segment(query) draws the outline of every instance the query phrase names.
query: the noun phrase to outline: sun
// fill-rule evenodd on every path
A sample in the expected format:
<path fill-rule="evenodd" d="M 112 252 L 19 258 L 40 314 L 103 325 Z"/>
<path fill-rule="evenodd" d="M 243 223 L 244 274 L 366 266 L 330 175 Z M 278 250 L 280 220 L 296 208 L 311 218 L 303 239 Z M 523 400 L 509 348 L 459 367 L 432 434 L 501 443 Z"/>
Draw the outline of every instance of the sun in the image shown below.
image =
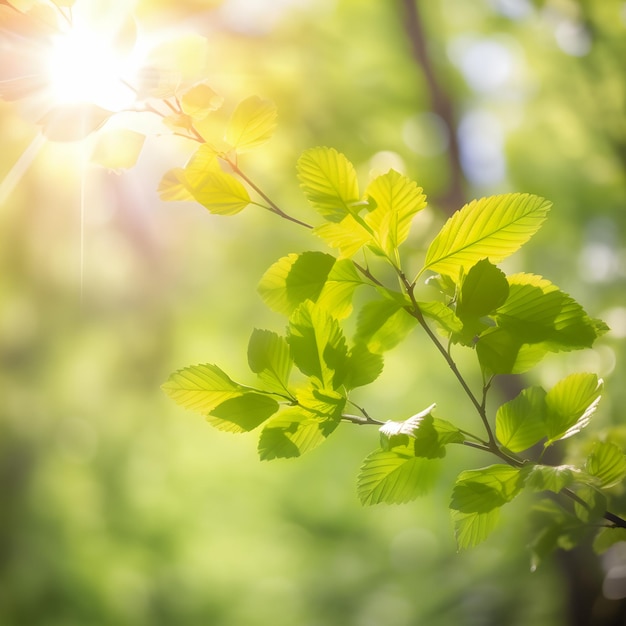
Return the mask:
<path fill-rule="evenodd" d="M 111 111 L 118 111 L 131 106 L 136 94 L 126 78 L 133 74 L 132 56 L 125 51 L 121 52 L 108 31 L 101 32 L 92 25 L 84 24 L 77 20 L 66 29 L 56 34 L 51 41 L 51 47 L 46 59 L 46 71 L 50 82 L 51 98 L 57 104 L 92 103 Z"/>

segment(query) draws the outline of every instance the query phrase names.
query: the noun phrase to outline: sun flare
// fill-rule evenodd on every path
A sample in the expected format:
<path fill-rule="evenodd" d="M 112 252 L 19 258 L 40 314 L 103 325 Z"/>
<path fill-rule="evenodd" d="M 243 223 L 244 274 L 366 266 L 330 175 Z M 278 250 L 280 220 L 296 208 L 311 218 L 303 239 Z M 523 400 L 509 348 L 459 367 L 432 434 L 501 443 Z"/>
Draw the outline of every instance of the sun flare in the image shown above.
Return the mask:
<path fill-rule="evenodd" d="M 55 37 L 50 54 L 47 60 L 47 70 L 51 83 L 52 97 L 57 104 L 93 103 L 110 110 L 119 110 L 130 105 L 134 98 L 134 93 L 124 79 L 130 69 L 130 59 L 125 57 L 118 52 L 112 42 L 101 34 L 88 28 L 75 25 L 68 32 L 60 33 Z"/>

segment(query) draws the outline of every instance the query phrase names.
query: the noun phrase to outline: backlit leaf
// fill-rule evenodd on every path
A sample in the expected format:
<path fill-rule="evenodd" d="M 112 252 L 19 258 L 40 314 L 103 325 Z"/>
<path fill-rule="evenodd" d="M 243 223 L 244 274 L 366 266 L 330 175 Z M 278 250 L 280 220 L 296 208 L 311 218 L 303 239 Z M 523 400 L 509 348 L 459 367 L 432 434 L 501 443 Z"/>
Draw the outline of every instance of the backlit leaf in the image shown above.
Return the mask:
<path fill-rule="evenodd" d="M 368 302 L 362 309 L 358 317 L 355 341 L 366 345 L 371 352 L 381 353 L 394 347 L 416 326 L 417 320 L 413 317 L 396 301 L 388 299 L 384 300 Z"/>
<path fill-rule="evenodd" d="M 225 139 L 240 153 L 254 148 L 268 141 L 274 133 L 277 123 L 277 112 L 275 104 L 268 100 L 262 99 L 257 96 L 250 96 L 238 104 L 227 125 Z"/>
<path fill-rule="evenodd" d="M 558 382 L 547 394 L 545 400 L 547 409 L 545 419 L 549 441 L 545 445 L 549 445 L 555 441 L 572 436 L 587 426 L 599 403 L 604 382 L 594 374 L 584 373 L 573 374 Z"/>
<path fill-rule="evenodd" d="M 509 286 L 505 274 L 485 258 L 469 269 L 464 279 L 460 292 L 455 315 L 462 319 L 470 317 L 482 317 L 494 311 L 506 301 L 509 291 Z"/>
<path fill-rule="evenodd" d="M 524 485 L 534 491 L 544 491 L 548 490 L 557 493 L 566 487 L 570 486 L 575 480 L 575 469 L 567 465 L 556 466 L 536 465 L 532 465 L 526 471 L 527 477 Z"/>
<path fill-rule="evenodd" d="M 347 389 L 353 389 L 357 387 L 367 385 L 377 379 L 382 372 L 383 368 L 383 357 L 379 354 L 373 353 L 366 348 L 363 344 L 358 343 L 349 351 L 346 363 L 346 379 L 342 382 Z"/>
<path fill-rule="evenodd" d="M 322 388 L 337 389 L 346 377 L 347 349 L 346 342 L 338 322 L 324 309 L 315 305 L 310 301 L 306 301 L 296 309 L 289 321 L 288 342 L 290 346 L 294 362 L 300 371 L 306 375 L 315 379 Z"/>
<path fill-rule="evenodd" d="M 545 402 L 546 393 L 541 387 L 533 386 L 521 391 L 517 397 L 499 407 L 496 414 L 496 437 L 502 445 L 513 452 L 521 452 L 529 448 L 547 436 L 547 428 L 545 422 L 546 407 Z"/>
<path fill-rule="evenodd" d="M 302 154 L 297 163 L 298 177 L 304 194 L 318 212 L 330 222 L 341 222 L 347 215 L 356 213 L 353 207 L 359 200 L 358 181 L 354 167 L 346 157 L 332 148 L 320 147 L 307 150 Z"/>
<path fill-rule="evenodd" d="M 462 332 L 463 327 L 462 323 L 453 310 L 440 301 L 433 301 L 431 302 L 419 302 L 418 305 L 420 310 L 424 316 L 437 322 L 438 326 L 447 334 Z"/>
<path fill-rule="evenodd" d="M 488 374 L 519 374 L 527 371 L 536 365 L 550 350 L 550 345 L 545 343 L 531 344 L 522 342 L 514 333 L 502 328 L 492 327 L 481 333 L 476 344 L 476 350 L 482 369 Z"/>
<path fill-rule="evenodd" d="M 207 84 L 203 82 L 193 86 L 180 97 L 182 111 L 193 119 L 203 119 L 210 113 L 220 108 L 223 102 L 223 97 L 218 94 Z"/>
<path fill-rule="evenodd" d="M 288 382 L 293 362 L 291 358 L 289 346 L 285 338 L 271 331 L 255 329 L 250 338 L 248 346 L 248 361 L 250 369 L 259 376 L 260 380 L 264 382 L 268 387 L 281 393 L 288 393 Z"/>
<path fill-rule="evenodd" d="M 172 374 L 162 387 L 166 394 L 182 407 L 205 414 L 210 412 L 226 400 L 243 395 L 247 389 L 233 381 L 216 365 L 208 364 L 185 367 Z"/>
<path fill-rule="evenodd" d="M 493 531 L 497 526 L 500 516 L 500 508 L 496 508 L 483 512 L 476 512 L 466 513 L 456 510 L 452 510 L 451 512 L 455 530 L 455 536 L 458 550 L 462 550 L 472 548 L 484 541 Z"/>
<path fill-rule="evenodd" d="M 313 229 L 313 233 L 321 238 L 332 248 L 338 249 L 341 258 L 349 258 L 355 255 L 363 246 L 368 244 L 373 241 L 372 234 L 368 231 L 352 215 L 348 215 L 339 222 L 327 222 L 318 226 Z"/>
<path fill-rule="evenodd" d="M 162 201 L 193 201 L 194 197 L 189 190 L 185 180 L 185 170 L 182 168 L 173 168 L 164 174 L 160 182 L 157 191 Z"/>
<path fill-rule="evenodd" d="M 463 513 L 485 513 L 499 507 L 515 498 L 523 486 L 523 479 L 519 469 L 507 465 L 497 464 L 480 469 L 463 471 L 459 474 L 452 493 L 450 508 Z"/>
<path fill-rule="evenodd" d="M 358 476 L 357 491 L 361 504 L 370 505 L 381 503 L 398 504 L 410 501 L 428 492 L 433 486 L 438 473 L 439 465 L 437 461 L 415 456 L 413 446 L 399 447 L 390 450 L 377 450 L 366 458 Z"/>
<path fill-rule="evenodd" d="M 541 226 L 551 205 L 548 201 L 536 196 L 516 193 L 494 196 L 473 201 L 466 205 L 449 219 L 435 238 L 428 249 L 423 270 L 428 270 L 458 278 L 461 268 L 467 270 L 481 260 L 487 258 L 493 263 L 497 263 L 518 250 Z"/>
<path fill-rule="evenodd" d="M 598 486 L 606 489 L 620 484 L 626 477 L 626 457 L 620 448 L 615 444 L 611 442 L 596 442 L 589 456 L 586 461 L 585 468 L 586 472 L 598 479 Z"/>
<path fill-rule="evenodd" d="M 360 285 L 367 284 L 358 272 L 353 262 L 348 259 L 338 259 L 332 267 L 323 286 L 322 290 L 317 299 L 317 303 L 331 312 L 336 319 L 342 319 L 348 317 L 352 311 L 352 301 L 355 289 Z"/>
<path fill-rule="evenodd" d="M 305 300 L 317 301 L 335 264 L 335 257 L 321 252 L 308 251 L 298 255 L 293 253 L 281 258 L 266 271 L 259 284 L 258 291 L 266 305 L 275 311 L 289 316 Z"/>
<path fill-rule="evenodd" d="M 246 394 L 226 400 L 211 411 L 208 421 L 217 428 L 231 432 L 246 432 L 254 429 L 278 411 L 279 405 L 277 401 L 267 395 L 255 393 L 246 393 Z"/>
<path fill-rule="evenodd" d="M 365 220 L 375 234 L 375 238 L 381 248 L 390 258 L 394 258 L 395 251 L 408 237 L 412 220 L 415 214 L 426 207 L 426 197 L 416 183 L 394 170 L 391 170 L 385 174 L 377 177 L 368 185 L 365 194 L 373 199 L 376 208 L 365 216 Z"/>

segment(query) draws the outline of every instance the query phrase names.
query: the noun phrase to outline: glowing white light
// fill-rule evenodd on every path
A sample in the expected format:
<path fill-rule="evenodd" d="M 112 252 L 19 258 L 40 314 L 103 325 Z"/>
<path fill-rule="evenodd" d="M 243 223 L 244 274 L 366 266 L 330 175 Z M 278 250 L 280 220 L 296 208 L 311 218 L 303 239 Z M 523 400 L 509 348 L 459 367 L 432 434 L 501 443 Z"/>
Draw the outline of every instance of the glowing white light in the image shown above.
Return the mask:
<path fill-rule="evenodd" d="M 48 62 L 48 68 L 54 100 L 60 104 L 89 102 L 110 110 L 119 110 L 126 107 L 132 102 L 134 95 L 122 80 L 125 71 L 124 62 L 105 38 L 89 30 L 75 27 L 70 31 L 58 36 L 54 43 Z"/>

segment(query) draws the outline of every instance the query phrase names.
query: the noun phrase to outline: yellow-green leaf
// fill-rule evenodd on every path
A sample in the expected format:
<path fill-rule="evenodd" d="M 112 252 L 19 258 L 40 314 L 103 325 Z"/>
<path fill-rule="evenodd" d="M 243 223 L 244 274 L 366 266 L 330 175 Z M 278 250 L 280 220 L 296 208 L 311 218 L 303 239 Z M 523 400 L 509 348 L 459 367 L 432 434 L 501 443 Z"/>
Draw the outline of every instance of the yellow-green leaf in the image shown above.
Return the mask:
<path fill-rule="evenodd" d="M 230 144 L 239 152 L 243 152 L 259 146 L 271 138 L 276 127 L 277 119 L 277 109 L 273 102 L 261 98 L 257 96 L 251 96 L 238 104 L 229 121 L 226 130 L 226 141 Z"/>
<path fill-rule="evenodd" d="M 223 97 L 218 94 L 206 83 L 201 83 L 192 87 L 181 96 L 181 107 L 184 113 L 188 115 L 193 119 L 203 119 L 210 113 L 220 108 L 223 102 Z"/>

